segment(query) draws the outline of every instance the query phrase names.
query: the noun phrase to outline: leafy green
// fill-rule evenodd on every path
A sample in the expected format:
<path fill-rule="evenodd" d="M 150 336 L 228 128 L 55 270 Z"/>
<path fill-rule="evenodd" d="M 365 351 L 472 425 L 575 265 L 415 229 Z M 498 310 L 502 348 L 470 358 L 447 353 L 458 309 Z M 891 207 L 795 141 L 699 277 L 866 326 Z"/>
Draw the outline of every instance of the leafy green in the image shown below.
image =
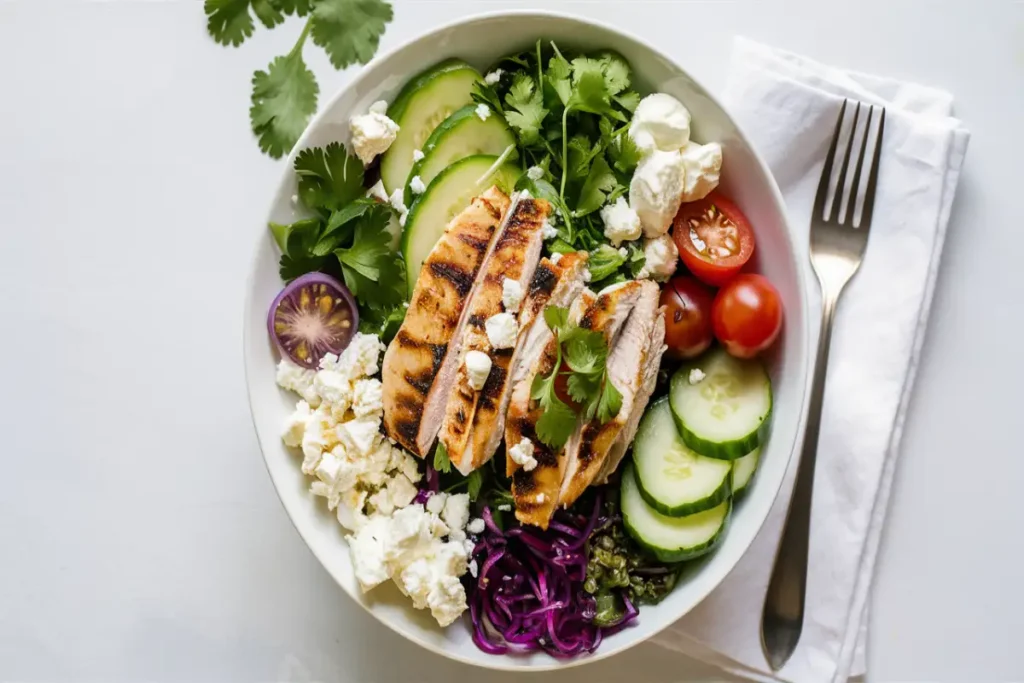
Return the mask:
<path fill-rule="evenodd" d="M 610 199 L 610 195 L 617 192 L 621 193 L 624 189 L 609 166 L 603 155 L 598 155 L 594 160 L 584 184 L 581 190 L 574 215 L 583 216 L 598 210 Z"/>
<path fill-rule="evenodd" d="M 626 262 L 626 256 L 622 255 L 619 250 L 613 247 L 609 244 L 602 244 L 590 253 L 590 257 L 588 261 L 588 268 L 591 274 L 593 282 L 600 283 L 613 274 Z"/>
<path fill-rule="evenodd" d="M 631 137 L 627 135 L 620 135 L 608 146 L 608 154 L 616 170 L 623 174 L 632 174 L 639 162 L 641 157 L 641 152 Z"/>
<path fill-rule="evenodd" d="M 380 38 L 393 17 L 392 6 L 383 0 L 317 0 L 312 6 L 312 37 L 315 44 L 324 48 L 333 66 L 340 69 L 356 63 L 366 64 L 378 50 Z"/>
<path fill-rule="evenodd" d="M 451 471 L 451 464 L 448 452 L 443 442 L 439 441 L 438 442 L 435 448 L 433 459 L 433 468 L 439 472 L 447 474 Z"/>
<path fill-rule="evenodd" d="M 204 11 L 207 17 L 207 28 L 209 33 L 215 41 L 223 45 L 238 46 L 253 33 L 254 25 L 250 11 L 250 0 L 204 0 Z"/>
<path fill-rule="evenodd" d="M 388 205 L 376 204 L 357 220 L 351 246 L 337 249 L 334 253 L 340 265 L 345 283 L 359 303 L 360 317 L 367 320 L 368 324 L 376 323 L 384 325 L 398 314 L 396 309 L 405 303 L 407 292 L 404 263 L 400 254 L 396 253 L 391 246 L 392 236 L 386 229 L 392 210 Z"/>
<path fill-rule="evenodd" d="M 342 143 L 335 142 L 323 147 L 306 149 L 299 153 L 295 160 L 294 167 L 298 180 L 298 195 L 309 209 L 320 212 L 335 211 L 363 196 L 365 192 L 363 188 L 364 173 L 362 165 L 357 158 L 349 154 Z"/>
<path fill-rule="evenodd" d="M 250 115 L 252 130 L 257 137 L 261 150 L 273 157 L 278 158 L 289 152 L 305 128 L 309 118 L 316 109 L 319 89 L 312 71 L 305 65 L 300 50 L 275 58 L 269 65 L 267 71 L 256 71 L 253 76 Z"/>
<path fill-rule="evenodd" d="M 541 93 L 537 90 L 535 81 L 532 77 L 524 73 L 517 73 L 510 89 L 505 99 L 509 109 L 505 114 L 507 122 L 518 132 L 520 141 L 523 145 L 530 145 L 536 143 L 540 138 L 540 129 L 543 119 L 548 115 L 548 110 L 544 108 Z"/>
<path fill-rule="evenodd" d="M 481 470 L 477 469 L 470 473 L 467 478 L 467 492 L 471 501 L 476 501 L 479 496 L 483 483 L 483 475 Z"/>

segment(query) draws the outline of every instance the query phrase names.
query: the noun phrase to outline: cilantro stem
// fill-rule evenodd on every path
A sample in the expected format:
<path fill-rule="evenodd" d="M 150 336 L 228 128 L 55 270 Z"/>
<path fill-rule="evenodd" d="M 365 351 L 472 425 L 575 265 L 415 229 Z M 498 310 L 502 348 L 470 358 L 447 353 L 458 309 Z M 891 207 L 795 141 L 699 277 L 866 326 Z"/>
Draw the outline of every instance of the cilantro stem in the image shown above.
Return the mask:
<path fill-rule="evenodd" d="M 296 53 L 300 53 L 311 30 L 313 17 L 311 16 L 306 22 L 302 31 L 296 43 L 288 54 L 288 57 L 293 57 Z"/>
<path fill-rule="evenodd" d="M 571 108 L 568 106 L 563 110 L 562 123 L 562 167 L 560 189 L 560 193 L 563 203 L 565 203 L 564 191 L 565 192 L 567 161 L 567 117 Z"/>

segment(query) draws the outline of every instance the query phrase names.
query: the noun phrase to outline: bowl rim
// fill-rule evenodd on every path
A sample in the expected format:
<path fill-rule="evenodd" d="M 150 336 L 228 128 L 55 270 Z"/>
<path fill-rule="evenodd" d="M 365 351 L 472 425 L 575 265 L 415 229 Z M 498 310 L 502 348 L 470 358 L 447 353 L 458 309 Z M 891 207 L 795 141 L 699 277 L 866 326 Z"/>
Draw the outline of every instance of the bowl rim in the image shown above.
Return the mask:
<path fill-rule="evenodd" d="M 509 9 L 475 13 L 443 23 L 379 53 L 367 63 L 359 67 L 360 71 L 322 103 L 286 157 L 284 170 L 275 186 L 277 190 L 263 215 L 271 215 L 281 190 L 292 176 L 294 159 L 314 130 L 321 126 L 336 101 L 352 88 L 358 87 L 377 64 L 388 60 L 414 42 L 432 38 L 453 29 L 496 19 L 552 18 L 576 23 L 587 29 L 597 29 L 617 34 L 645 48 L 683 73 L 697 85 L 711 102 L 724 112 L 736 130 L 738 137 L 749 149 L 768 181 L 768 188 L 782 218 L 787 249 L 793 256 L 802 311 L 809 312 L 808 276 L 795 247 L 787 206 L 772 172 L 741 126 L 715 94 L 679 64 L 676 60 L 631 31 L 574 13 L 541 9 Z M 263 461 L 274 490 L 290 522 L 320 565 L 350 599 L 394 633 L 433 653 L 464 664 L 485 669 L 522 673 L 555 671 L 587 665 L 609 658 L 650 640 L 686 615 L 681 613 L 675 620 L 652 630 L 641 638 L 613 647 L 602 648 L 588 655 L 562 659 L 551 657 L 540 665 L 518 666 L 504 663 L 504 657 L 495 657 L 483 662 L 464 657 L 457 652 L 440 648 L 412 633 L 403 631 L 377 614 L 370 606 L 354 597 L 339 582 L 291 515 L 276 483 L 259 434 L 253 402 L 249 366 L 246 355 L 248 331 L 254 303 L 252 294 L 261 244 L 257 241 L 250 259 L 242 328 L 242 357 L 250 417 Z M 703 602 L 735 568 L 762 529 L 785 481 L 804 431 L 809 372 L 810 332 L 809 316 L 804 315 L 801 333 L 805 354 L 797 369 L 796 425 L 784 472 L 773 492 L 769 513 L 756 522 L 751 541 L 720 580 L 699 595 L 694 607 Z"/>

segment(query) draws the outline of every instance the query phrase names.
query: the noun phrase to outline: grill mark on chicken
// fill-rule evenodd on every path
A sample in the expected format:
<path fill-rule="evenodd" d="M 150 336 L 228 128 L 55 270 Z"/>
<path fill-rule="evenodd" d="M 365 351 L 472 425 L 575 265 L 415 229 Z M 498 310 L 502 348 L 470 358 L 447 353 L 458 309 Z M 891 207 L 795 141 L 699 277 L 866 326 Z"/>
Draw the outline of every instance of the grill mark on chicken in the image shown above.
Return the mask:
<path fill-rule="evenodd" d="M 457 266 L 448 262 L 441 262 L 429 263 L 430 269 L 435 276 L 445 279 L 453 285 L 460 297 L 465 297 L 469 292 L 472 287 L 474 279 L 473 274 L 465 272 Z"/>
<path fill-rule="evenodd" d="M 474 314 L 470 316 L 468 320 L 467 325 L 472 327 L 476 329 L 483 330 L 485 327 L 485 320 L 483 316 Z"/>
<path fill-rule="evenodd" d="M 419 375 L 407 374 L 404 377 L 407 383 L 419 393 L 423 397 L 427 396 L 432 385 L 434 377 L 434 371 L 420 373 Z M 410 401 L 407 403 L 414 403 Z"/>
<path fill-rule="evenodd" d="M 495 206 L 493 202 L 485 196 L 482 195 L 478 198 L 480 203 L 486 207 L 490 214 L 492 219 L 498 221 L 501 219 L 504 212 L 504 208 L 499 208 Z"/>
<path fill-rule="evenodd" d="M 395 428 L 402 438 L 410 443 L 414 442 L 419 429 L 420 421 L 418 418 L 410 418 L 396 421 Z"/>
<path fill-rule="evenodd" d="M 558 279 L 558 274 L 549 268 L 542 262 L 538 267 L 530 284 L 528 295 L 535 296 L 541 293 L 545 294 L 549 294 L 553 291 Z"/>

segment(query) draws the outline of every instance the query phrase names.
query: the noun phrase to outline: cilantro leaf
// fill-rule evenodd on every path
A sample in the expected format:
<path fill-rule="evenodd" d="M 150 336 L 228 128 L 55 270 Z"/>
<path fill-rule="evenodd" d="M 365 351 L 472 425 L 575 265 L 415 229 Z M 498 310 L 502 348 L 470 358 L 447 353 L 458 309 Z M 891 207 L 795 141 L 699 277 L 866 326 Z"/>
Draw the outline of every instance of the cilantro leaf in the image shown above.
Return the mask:
<path fill-rule="evenodd" d="M 569 312 L 567 308 L 550 305 L 544 309 L 543 315 L 545 322 L 550 330 L 556 334 L 568 325 L 568 318 Z"/>
<path fill-rule="evenodd" d="M 442 442 L 438 441 L 437 445 L 434 452 L 433 461 L 433 468 L 438 472 L 448 474 L 451 470 L 451 464 L 448 452 L 445 446 Z"/>
<path fill-rule="evenodd" d="M 567 171 L 569 180 L 581 180 L 587 177 L 593 159 L 602 151 L 600 145 L 593 144 L 588 137 L 582 134 L 576 134 L 569 141 L 567 147 Z"/>
<path fill-rule="evenodd" d="M 597 405 L 596 412 L 597 419 L 603 424 L 617 416 L 621 408 L 622 402 L 622 395 L 609 378 L 605 378 L 604 387 Z"/>
<path fill-rule="evenodd" d="M 353 221 L 363 215 L 370 209 L 379 205 L 374 199 L 362 197 L 336 211 L 332 212 L 324 228 L 316 245 L 312 251 L 314 255 L 327 255 L 342 245 L 354 232 L 354 227 Z"/>
<path fill-rule="evenodd" d="M 564 341 L 564 354 L 567 366 L 576 374 L 592 375 L 596 373 L 599 375 L 604 369 L 608 353 L 607 343 L 601 333 L 586 329 L 574 327 L 571 333 Z"/>
<path fill-rule="evenodd" d="M 340 69 L 355 63 L 367 63 L 377 51 L 380 39 L 393 16 L 392 6 L 383 0 L 318 0 L 312 7 L 312 41 L 325 49 L 333 66 Z"/>
<path fill-rule="evenodd" d="M 284 21 L 284 16 L 281 10 L 273 0 L 251 0 L 253 10 L 257 17 L 266 28 L 273 28 Z"/>
<path fill-rule="evenodd" d="M 295 159 L 294 167 L 298 180 L 298 194 L 307 208 L 314 211 L 328 212 L 338 210 L 363 196 L 363 166 L 357 158 L 348 154 L 344 144 L 335 142 L 323 147 L 302 150 Z"/>
<path fill-rule="evenodd" d="M 304 63 L 300 51 L 294 51 L 288 55 L 276 57 L 270 64 L 267 71 L 256 71 L 253 76 L 250 115 L 252 130 L 257 137 L 262 151 L 275 158 L 280 158 L 292 148 L 305 128 L 310 117 L 316 109 L 319 90 L 313 74 Z"/>
<path fill-rule="evenodd" d="M 556 398 L 543 412 L 536 424 L 536 432 L 539 439 L 545 444 L 554 449 L 561 449 L 575 430 L 576 422 L 576 415 L 569 406 Z"/>
<path fill-rule="evenodd" d="M 286 14 L 290 15 L 294 14 L 298 16 L 304 16 L 310 12 L 312 0 L 271 0 L 276 5 Z"/>
<path fill-rule="evenodd" d="M 575 213 L 576 216 L 583 216 L 598 210 L 607 200 L 610 194 L 616 191 L 620 186 L 616 177 L 602 154 L 595 158 L 580 193 Z"/>
<path fill-rule="evenodd" d="M 519 133 L 520 142 L 526 146 L 534 145 L 540 142 L 540 129 L 548 111 L 543 105 L 541 93 L 537 91 L 533 78 L 521 72 L 515 75 L 512 85 L 505 99 L 510 110 L 505 112 L 506 121 Z"/>
<path fill-rule="evenodd" d="M 207 28 L 210 35 L 217 42 L 223 45 L 237 46 L 253 34 L 254 24 L 249 10 L 250 6 L 249 0 L 204 0 L 204 11 L 207 17 Z"/>
<path fill-rule="evenodd" d="M 595 403 L 601 388 L 600 382 L 601 378 L 601 374 L 594 375 L 580 374 L 569 374 L 566 384 L 567 390 L 574 401 L 584 406 Z"/>
<path fill-rule="evenodd" d="M 588 262 L 588 268 L 591 273 L 593 283 L 600 282 L 614 273 L 626 262 L 626 258 L 615 248 L 608 244 L 603 244 L 591 252 Z"/>
<path fill-rule="evenodd" d="M 390 307 L 382 306 L 366 306 L 360 314 L 360 323 L 359 328 L 361 332 L 375 334 L 380 337 L 382 342 L 388 345 L 397 333 L 405 317 L 408 308 L 401 304 Z"/>
<path fill-rule="evenodd" d="M 598 58 L 604 77 L 606 86 L 610 95 L 615 95 L 625 90 L 629 87 L 631 82 L 630 75 L 630 68 L 627 62 L 618 54 L 611 52 L 605 52 Z"/>
<path fill-rule="evenodd" d="M 475 502 L 478 498 L 483 484 L 483 475 L 481 470 L 477 469 L 470 473 L 467 478 L 467 492 L 471 501 Z"/>
<path fill-rule="evenodd" d="M 381 281 L 382 272 L 387 270 L 394 253 L 390 245 L 391 235 L 385 230 L 389 216 L 389 210 L 382 205 L 377 205 L 356 225 L 353 243 L 350 247 L 338 249 L 334 252 L 342 265 L 347 285 L 354 295 L 359 296 L 358 290 L 362 284 L 362 278 L 376 283 Z M 350 271 L 359 274 L 361 278 L 351 277 Z"/>
<path fill-rule="evenodd" d="M 610 94 L 606 85 L 604 75 L 599 62 L 585 57 L 573 59 L 573 91 L 566 108 L 584 111 L 595 114 L 610 114 Z"/>
<path fill-rule="evenodd" d="M 634 91 L 627 91 L 614 97 L 615 102 L 631 113 L 635 111 L 641 99 L 639 94 Z"/>
<path fill-rule="evenodd" d="M 627 134 L 622 134 L 617 137 L 612 145 L 609 146 L 608 153 L 616 170 L 627 175 L 633 172 L 639 163 L 641 156 L 641 152 L 631 137 Z"/>
<path fill-rule="evenodd" d="M 569 62 L 560 54 L 556 53 L 549 61 L 548 67 L 545 76 L 551 87 L 557 95 L 563 106 L 567 105 L 572 93 L 571 78 L 571 68 Z"/>

